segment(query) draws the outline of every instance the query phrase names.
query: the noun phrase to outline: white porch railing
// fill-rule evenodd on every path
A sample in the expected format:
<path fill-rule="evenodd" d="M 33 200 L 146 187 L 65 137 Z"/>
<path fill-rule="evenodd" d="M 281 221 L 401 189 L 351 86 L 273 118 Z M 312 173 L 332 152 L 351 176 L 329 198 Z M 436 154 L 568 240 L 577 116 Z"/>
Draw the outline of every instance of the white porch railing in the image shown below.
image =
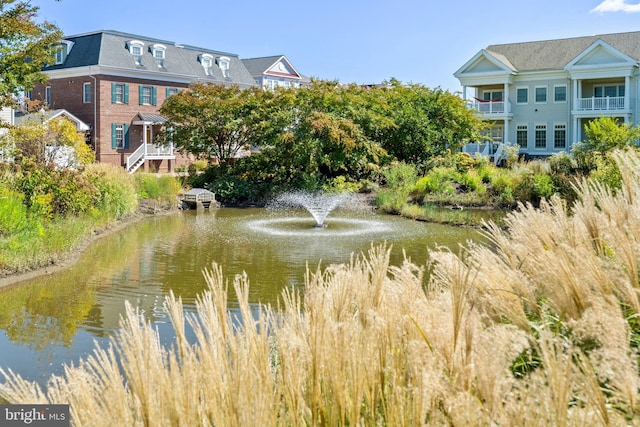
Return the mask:
<path fill-rule="evenodd" d="M 173 145 L 142 144 L 127 158 L 126 169 L 130 174 L 134 172 L 148 159 L 171 159 L 175 158 L 173 150 Z"/>
<path fill-rule="evenodd" d="M 468 108 L 473 109 L 483 114 L 500 114 L 506 112 L 506 105 L 505 101 L 480 101 L 477 100 L 473 101 L 468 101 Z"/>
<path fill-rule="evenodd" d="M 625 97 L 593 97 L 589 98 L 582 98 L 578 99 L 578 104 L 577 111 L 610 111 L 621 110 L 625 109 Z"/>

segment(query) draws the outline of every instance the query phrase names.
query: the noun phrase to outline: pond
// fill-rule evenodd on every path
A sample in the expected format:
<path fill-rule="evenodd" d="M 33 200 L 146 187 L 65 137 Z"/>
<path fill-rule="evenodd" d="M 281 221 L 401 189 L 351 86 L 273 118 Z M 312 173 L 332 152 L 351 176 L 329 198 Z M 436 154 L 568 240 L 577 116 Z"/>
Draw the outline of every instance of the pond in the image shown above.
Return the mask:
<path fill-rule="evenodd" d="M 28 379 L 44 383 L 53 374 L 62 374 L 64 364 L 74 363 L 91 353 L 95 345 L 106 345 L 118 327 L 120 316 L 124 314 L 126 299 L 141 309 L 147 319 L 157 325 L 163 340 L 169 342 L 172 336 L 163 302 L 171 290 L 184 301 L 185 310 L 195 310 L 195 297 L 207 287 L 201 271 L 215 262 L 222 266 L 225 277 L 231 281 L 236 274 L 247 273 L 250 281 L 250 301 L 255 304 L 270 304 L 275 308 L 283 288 L 303 287 L 306 265 L 311 268 L 349 261 L 351 254 L 366 253 L 373 243 L 392 245 L 392 265 L 401 263 L 405 254 L 417 265 L 426 265 L 428 248 L 444 246 L 457 250 L 459 244 L 471 240 L 478 241 L 481 237 L 477 230 L 414 221 L 364 210 L 337 209 L 328 216 L 323 227 L 314 227 L 315 221 L 303 210 L 276 210 L 260 208 L 224 208 L 206 212 L 186 211 L 167 216 L 146 219 L 101 239 L 87 249 L 79 261 L 65 271 L 30 280 L 0 291 L 0 367 L 13 370 Z M 232 310 L 236 296 L 229 295 Z"/>

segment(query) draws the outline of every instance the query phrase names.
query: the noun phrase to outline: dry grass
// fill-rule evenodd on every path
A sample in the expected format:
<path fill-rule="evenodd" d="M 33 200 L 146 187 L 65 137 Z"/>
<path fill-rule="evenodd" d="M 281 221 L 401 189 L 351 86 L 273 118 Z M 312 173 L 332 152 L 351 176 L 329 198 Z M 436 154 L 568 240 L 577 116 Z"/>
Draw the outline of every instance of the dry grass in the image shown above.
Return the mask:
<path fill-rule="evenodd" d="M 498 425 L 539 426 L 640 425 L 638 361 L 638 258 L 640 254 L 640 159 L 634 155 L 617 155 L 625 178 L 624 188 L 617 195 L 587 182 L 579 183 L 580 201 L 570 208 L 557 198 L 543 204 L 539 210 L 525 205 L 507 218 L 505 229 L 489 224 L 486 231 L 493 247 L 470 245 L 457 255 L 445 250 L 433 251 L 429 277 L 408 260 L 401 266 L 389 266 L 389 248 L 373 247 L 367 254 L 321 271 L 308 272 L 304 294 L 284 293 L 281 310 L 255 310 L 248 302 L 249 279 L 238 275 L 232 285 L 239 298 L 242 323 L 227 311 L 227 285 L 219 265 L 205 272 L 210 289 L 199 298 L 195 314 L 183 314 L 181 302 L 170 295 L 165 303 L 177 335 L 172 348 L 161 346 L 157 331 L 130 307 L 120 332 L 108 350 L 95 350 L 95 354 L 77 367 L 68 367 L 63 378 L 52 378 L 45 390 L 5 371 L 0 396 L 12 402 L 47 403 L 70 403 L 74 425 L 180 426 L 403 425 Z M 516 361 L 529 354 L 529 365 L 517 372 Z M 195 330 L 196 343 L 187 342 L 185 328 Z"/>

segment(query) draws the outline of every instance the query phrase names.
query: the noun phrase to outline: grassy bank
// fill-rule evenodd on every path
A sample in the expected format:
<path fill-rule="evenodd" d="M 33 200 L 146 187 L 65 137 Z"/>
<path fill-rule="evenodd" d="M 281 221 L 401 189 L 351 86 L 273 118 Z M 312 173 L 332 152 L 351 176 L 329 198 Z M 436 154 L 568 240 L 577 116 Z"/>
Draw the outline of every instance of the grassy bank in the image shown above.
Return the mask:
<path fill-rule="evenodd" d="M 205 272 L 209 290 L 197 301 L 197 314 L 184 314 L 181 301 L 170 296 L 165 302 L 177 337 L 170 347 L 161 346 L 158 333 L 135 308 L 130 308 L 112 348 L 99 350 L 78 366 L 68 368 L 63 378 L 52 380 L 45 389 L 5 371 L 0 396 L 10 402 L 70 403 L 74 425 L 262 425 L 390 425 L 523 425 L 534 426 L 637 425 L 640 421 L 638 360 L 640 303 L 638 299 L 638 261 L 640 257 L 640 158 L 617 156 L 625 183 L 615 196 L 604 187 L 585 182 L 579 186 L 577 202 L 569 206 L 559 198 L 508 215 L 504 227 L 490 227 L 487 233 L 494 247 L 470 246 L 461 254 L 434 250 L 429 266 L 389 265 L 389 250 L 380 246 L 346 264 L 308 273 L 304 295 L 285 291 L 283 311 L 257 310 L 248 303 L 249 278 L 237 276 L 232 282 L 239 301 L 239 312 L 227 312 L 228 284 L 219 265 Z M 195 340 L 190 342 L 186 328 L 193 328 Z"/>
<path fill-rule="evenodd" d="M 123 169 L 104 165 L 89 165 L 81 171 L 62 171 L 31 165 L 25 167 L 13 165 L 0 170 L 0 175 L 4 178 L 0 187 L 0 277 L 13 275 L 61 263 L 70 257 L 95 235 L 119 223 L 141 215 L 140 202 L 144 200 L 152 201 L 145 204 L 155 210 L 174 205 L 170 201 L 175 199 L 180 188 L 174 177 L 158 177 L 148 174 L 129 175 Z"/>

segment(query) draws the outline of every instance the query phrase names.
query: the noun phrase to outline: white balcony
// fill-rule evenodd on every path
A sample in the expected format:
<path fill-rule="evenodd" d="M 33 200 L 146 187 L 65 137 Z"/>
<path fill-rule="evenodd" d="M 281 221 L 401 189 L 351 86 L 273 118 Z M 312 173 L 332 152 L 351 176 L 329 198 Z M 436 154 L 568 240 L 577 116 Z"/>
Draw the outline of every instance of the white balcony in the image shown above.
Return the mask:
<path fill-rule="evenodd" d="M 617 111 L 626 109 L 625 101 L 625 97 L 593 97 L 589 98 L 579 98 L 576 110 L 579 111 Z"/>
<path fill-rule="evenodd" d="M 483 115 L 490 115 L 503 114 L 508 113 L 507 108 L 508 104 L 504 101 L 488 101 L 475 100 L 471 101 L 468 101 L 468 108 L 475 110 Z"/>

